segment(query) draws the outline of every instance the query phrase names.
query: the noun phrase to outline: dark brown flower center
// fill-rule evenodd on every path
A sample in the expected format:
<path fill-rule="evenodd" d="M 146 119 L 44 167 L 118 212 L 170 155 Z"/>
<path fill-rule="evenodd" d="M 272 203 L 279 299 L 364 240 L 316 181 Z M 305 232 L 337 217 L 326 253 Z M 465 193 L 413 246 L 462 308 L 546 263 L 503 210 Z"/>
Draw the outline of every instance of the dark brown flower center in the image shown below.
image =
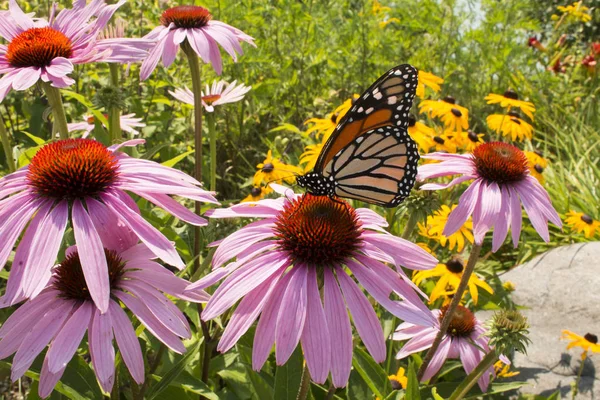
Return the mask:
<path fill-rule="evenodd" d="M 73 300 L 92 300 L 89 291 L 83 272 L 78 252 L 75 252 L 65 258 L 61 264 L 56 267 L 54 271 L 55 277 L 54 287 L 60 292 L 62 297 Z M 115 251 L 104 249 L 105 256 L 107 261 L 109 277 L 110 288 L 114 289 L 123 275 L 125 268 L 125 263 Z"/>
<path fill-rule="evenodd" d="M 512 89 L 510 88 L 506 90 L 504 94 L 504 97 L 511 99 L 518 100 L 518 94 Z"/>
<path fill-rule="evenodd" d="M 500 184 L 519 181 L 525 178 L 528 168 L 528 161 L 526 156 L 521 150 L 514 146 L 506 143 L 498 142 L 492 142 L 488 143 L 484 143 L 476 147 L 473 152 L 473 158 L 478 174 L 489 181 L 492 181 Z"/>
<path fill-rule="evenodd" d="M 264 164 L 261 170 L 262 172 L 267 173 L 271 173 L 274 169 L 274 164 L 272 163 L 267 163 L 265 164 Z"/>
<path fill-rule="evenodd" d="M 411 127 L 415 126 L 416 122 L 416 119 L 411 113 L 408 117 L 408 126 Z"/>
<path fill-rule="evenodd" d="M 178 28 L 182 28 L 189 29 L 205 27 L 212 18 L 212 16 L 208 9 L 198 6 L 183 5 L 170 8 L 164 11 L 160 19 L 161 25 L 168 26 L 172 23 Z"/>
<path fill-rule="evenodd" d="M 210 105 L 221 98 L 221 95 L 219 94 L 214 94 L 210 95 L 202 96 L 202 100 L 208 105 Z"/>
<path fill-rule="evenodd" d="M 457 258 L 453 258 L 445 264 L 447 269 L 451 272 L 454 273 L 459 274 L 463 272 L 464 268 L 463 262 L 459 259 Z"/>
<path fill-rule="evenodd" d="M 337 124 L 338 116 L 339 118 L 339 113 L 332 113 L 330 119 L 332 123 Z"/>
<path fill-rule="evenodd" d="M 507 113 L 508 116 L 513 117 L 518 119 L 520 118 L 520 114 L 516 111 L 512 111 L 512 110 Z"/>
<path fill-rule="evenodd" d="M 586 214 L 584 214 L 581 216 L 581 220 L 585 223 L 589 225 L 591 225 L 593 222 L 593 218 L 590 216 Z"/>
<path fill-rule="evenodd" d="M 15 36 L 7 46 L 6 57 L 11 66 L 16 67 L 35 67 L 40 68 L 49 66 L 54 59 L 58 57 L 70 58 L 73 52 L 71 41 L 61 32 L 55 29 L 47 27 L 41 28 L 31 28 Z"/>
<path fill-rule="evenodd" d="M 326 196 L 315 196 L 311 194 L 305 194 L 295 200 L 287 202 L 283 210 L 277 218 L 276 231 L 280 248 L 287 252 L 294 261 L 311 265 L 328 266 L 341 263 L 353 254 L 359 247 L 361 243 L 360 237 L 362 229 L 355 210 L 346 202 L 338 199 L 334 200 Z"/>
<path fill-rule="evenodd" d="M 447 333 L 452 336 L 457 337 L 468 337 L 474 332 L 476 323 L 475 316 L 468 308 L 459 305 L 452 315 L 452 319 L 448 328 Z M 442 321 L 447 311 L 449 306 L 443 306 L 438 321 Z"/>
<path fill-rule="evenodd" d="M 542 174 L 544 172 L 544 168 L 539 164 L 535 164 L 534 167 L 534 169 L 537 173 Z"/>
<path fill-rule="evenodd" d="M 260 187 L 253 187 L 251 191 L 251 195 L 254 197 L 260 196 L 262 192 L 262 188 Z"/>
<path fill-rule="evenodd" d="M 445 140 L 439 136 L 436 136 L 433 138 L 434 142 L 435 142 L 441 145 L 443 145 L 445 142 Z"/>
<path fill-rule="evenodd" d="M 586 333 L 584 336 L 584 337 L 587 341 L 591 343 L 596 344 L 598 343 L 598 337 L 595 335 L 590 333 Z"/>
<path fill-rule="evenodd" d="M 458 118 L 462 117 L 462 113 L 459 109 L 455 108 L 453 108 L 452 107 L 451 112 L 454 116 Z"/>
<path fill-rule="evenodd" d="M 392 378 L 389 379 L 389 380 L 393 390 L 399 390 L 403 389 L 403 387 L 401 383 L 396 379 Z"/>
<path fill-rule="evenodd" d="M 70 199 L 90 197 L 94 197 L 102 193 L 114 183 L 118 176 L 118 165 L 113 153 L 100 143 L 89 139 L 68 139 L 54 142 L 46 145 L 39 150 L 33 158 L 29 166 L 28 177 L 29 183 L 38 194 L 42 196 L 57 199 Z"/>
<path fill-rule="evenodd" d="M 474 143 L 478 143 L 480 142 L 480 138 L 479 137 L 474 131 L 470 130 L 468 132 L 468 136 L 469 140 L 473 142 Z"/>
<path fill-rule="evenodd" d="M 442 100 L 447 103 L 452 104 L 456 104 L 456 101 L 454 97 L 450 96 L 447 96 L 442 99 Z"/>

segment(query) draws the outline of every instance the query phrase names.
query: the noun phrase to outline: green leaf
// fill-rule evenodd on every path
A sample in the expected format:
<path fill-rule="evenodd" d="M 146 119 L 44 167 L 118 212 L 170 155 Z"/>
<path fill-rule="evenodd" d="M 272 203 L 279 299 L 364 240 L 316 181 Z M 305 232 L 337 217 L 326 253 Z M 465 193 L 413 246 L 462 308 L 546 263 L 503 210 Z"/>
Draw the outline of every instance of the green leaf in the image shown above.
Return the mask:
<path fill-rule="evenodd" d="M 435 387 L 433 387 L 431 392 L 434 399 L 435 400 L 444 400 L 437 392 L 437 388 Z"/>
<path fill-rule="evenodd" d="M 21 133 L 25 134 L 28 137 L 37 145 L 40 146 L 45 144 L 47 142 L 42 138 L 38 137 L 32 134 L 25 131 L 21 131 Z"/>
<path fill-rule="evenodd" d="M 358 347 L 354 349 L 353 365 L 354 367 L 371 390 L 377 397 L 384 399 L 392 390 L 392 388 L 385 370 L 377 363 L 373 359 L 366 351 Z"/>
<path fill-rule="evenodd" d="M 162 165 L 169 167 L 172 167 L 182 160 L 186 158 L 188 156 L 194 153 L 194 150 L 190 150 L 162 163 Z"/>
<path fill-rule="evenodd" d="M 406 391 L 406 398 L 413 400 L 421 400 L 421 394 L 419 388 L 419 383 L 417 379 L 417 375 L 414 363 L 409 359 L 408 374 L 408 379 Z"/>
<path fill-rule="evenodd" d="M 246 400 L 252 398 L 252 386 L 247 375 L 245 366 L 241 363 L 237 362 L 227 369 L 216 373 L 224 380 L 226 384 L 236 395 L 240 399 Z"/>
<path fill-rule="evenodd" d="M 168 371 L 164 374 L 162 378 L 157 376 L 159 382 L 151 387 L 148 391 L 146 395 L 146 400 L 151 400 L 153 399 L 170 385 L 171 385 L 178 376 L 182 373 L 189 362 L 196 354 L 200 348 L 201 342 L 199 342 L 190 350 L 188 350 L 187 354 L 183 357 Z"/>
<path fill-rule="evenodd" d="M 285 365 L 277 366 L 275 376 L 275 383 L 274 398 L 278 400 L 295 400 L 300 386 L 303 367 L 303 361 L 299 345 Z"/>
<path fill-rule="evenodd" d="M 171 382 L 171 387 L 179 387 L 187 392 L 196 394 L 201 395 L 206 398 L 210 400 L 219 400 L 218 396 L 203 382 L 199 379 L 185 370 Z M 153 376 L 153 378 L 160 380 L 160 376 Z M 165 392 L 164 392 L 158 397 L 163 397 Z"/>

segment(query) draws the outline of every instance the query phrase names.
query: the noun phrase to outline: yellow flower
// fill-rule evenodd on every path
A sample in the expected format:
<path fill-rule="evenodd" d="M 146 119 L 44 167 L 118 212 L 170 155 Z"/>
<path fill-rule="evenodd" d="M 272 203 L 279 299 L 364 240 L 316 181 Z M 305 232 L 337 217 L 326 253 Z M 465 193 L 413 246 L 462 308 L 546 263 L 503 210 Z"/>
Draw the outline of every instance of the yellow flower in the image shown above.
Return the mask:
<path fill-rule="evenodd" d="M 467 220 L 463 226 L 456 232 L 448 237 L 444 236 L 442 233 L 448 219 L 449 214 L 457 207 L 457 205 L 453 205 L 452 209 L 446 205 L 442 205 L 440 209 L 436 211 L 433 215 L 427 217 L 426 225 L 419 223 L 418 225 L 420 233 L 423 236 L 434 239 L 439 241 L 442 246 L 448 245 L 449 250 L 453 250 L 456 248 L 456 252 L 462 252 L 465 244 L 465 239 L 471 243 L 475 241 L 472 233 L 473 227 L 472 219 Z"/>
<path fill-rule="evenodd" d="M 516 290 L 516 288 L 515 284 L 510 281 L 507 281 L 503 283 L 502 287 L 508 292 L 512 292 Z"/>
<path fill-rule="evenodd" d="M 456 293 L 456 289 L 459 285 L 463 273 L 464 267 L 462 260 L 458 258 L 453 258 L 445 264 L 438 264 L 434 269 L 419 271 L 414 274 L 412 279 L 414 283 L 418 285 L 425 279 L 435 277 L 441 278 L 437 282 L 430 296 L 430 302 L 433 302 L 442 296 Z M 478 298 L 478 287 L 492 294 L 493 290 L 487 283 L 479 278 L 476 274 L 472 274 L 468 282 L 468 288 L 474 303 L 477 304 Z M 448 286 L 453 288 L 449 290 Z"/>
<path fill-rule="evenodd" d="M 438 152 L 456 153 L 458 146 L 456 140 L 456 133 L 449 131 L 445 131 L 442 135 L 437 135 L 432 138 L 434 146 L 434 150 Z"/>
<path fill-rule="evenodd" d="M 436 136 L 435 130 L 431 128 L 422 123 L 417 121 L 415 117 L 409 114 L 409 121 L 408 132 L 411 137 L 416 143 L 420 151 L 426 153 L 430 150 L 429 149 L 435 145 L 432 138 Z"/>
<path fill-rule="evenodd" d="M 521 141 L 525 139 L 531 139 L 533 135 L 533 127 L 519 117 L 519 114 L 514 111 L 509 111 L 507 115 L 499 114 L 494 114 L 487 117 L 486 121 L 490 129 L 502 134 L 504 136 L 509 137 L 514 141 L 516 140 Z"/>
<path fill-rule="evenodd" d="M 382 5 L 378 0 L 374 0 L 373 3 L 372 7 L 372 11 L 373 15 L 379 15 L 379 14 L 384 12 L 391 11 L 391 9 L 390 7 L 382 6 Z"/>
<path fill-rule="evenodd" d="M 398 390 L 403 389 L 407 387 L 408 379 L 405 375 L 405 369 L 401 367 L 400 367 L 395 375 L 389 375 L 388 377 L 392 386 L 393 390 Z"/>
<path fill-rule="evenodd" d="M 543 174 L 544 170 L 548 167 L 548 161 L 539 154 L 537 152 L 525 151 L 525 155 L 527 156 L 530 173 L 533 176 L 543 185 L 545 180 Z"/>
<path fill-rule="evenodd" d="M 598 338 L 595 334 L 587 333 L 583 336 L 580 336 L 572 332 L 567 330 L 563 330 L 562 333 L 561 339 L 570 340 L 571 342 L 567 345 L 567 349 L 570 349 L 574 347 L 579 347 L 583 349 L 583 352 L 581 356 L 582 360 L 586 359 L 588 350 L 594 353 L 600 353 L 600 345 L 598 345 Z"/>
<path fill-rule="evenodd" d="M 497 377 L 502 378 L 509 378 L 514 376 L 519 375 L 520 372 L 516 371 L 509 371 L 510 367 L 510 365 L 506 364 L 499 360 L 494 365 L 494 369 Z"/>
<path fill-rule="evenodd" d="M 480 144 L 484 143 L 483 136 L 484 138 L 485 134 L 478 134 L 471 130 L 467 130 L 469 131 L 464 131 L 460 133 L 455 133 L 455 141 L 459 147 L 467 152 L 471 152 Z"/>
<path fill-rule="evenodd" d="M 534 119 L 533 114 L 535 112 L 535 108 L 534 104 L 530 102 L 524 101 L 518 99 L 518 94 L 513 90 L 509 88 L 503 95 L 494 94 L 490 94 L 484 98 L 487 100 L 487 104 L 497 104 L 499 103 L 501 107 L 508 108 L 509 112 L 511 107 L 519 108 L 526 115 L 532 120 Z"/>
<path fill-rule="evenodd" d="M 360 96 L 355 93 L 352 97 L 339 106 L 331 113 L 327 114 L 325 118 L 311 118 L 305 121 L 305 125 L 309 124 L 313 124 L 306 132 L 307 136 L 314 132 L 317 138 L 323 136 L 325 141 L 327 140 L 338 124 L 351 107 L 352 107 L 353 101 Z"/>
<path fill-rule="evenodd" d="M 444 81 L 444 79 L 434 75 L 430 73 L 419 70 L 418 73 L 418 84 L 416 94 L 420 98 L 424 98 L 425 94 L 425 88 L 426 86 L 432 89 L 436 93 L 440 91 L 440 86 Z"/>
<path fill-rule="evenodd" d="M 441 100 L 424 100 L 419 105 L 419 112 L 428 114 L 431 117 L 439 117 L 442 121 L 447 129 L 458 132 L 462 132 L 463 129 L 468 129 L 468 110 L 464 107 L 457 105 L 455 100 L 452 96 L 448 96 Z"/>
<path fill-rule="evenodd" d="M 379 24 L 380 28 L 384 28 L 389 24 L 394 22 L 396 23 L 400 23 L 400 20 L 397 18 L 387 18 L 384 20 L 379 22 Z"/>
<path fill-rule="evenodd" d="M 243 202 L 253 202 L 258 201 L 262 199 L 268 194 L 272 192 L 274 190 L 269 186 L 254 186 L 251 190 L 249 195 L 242 200 L 240 201 Z"/>
<path fill-rule="evenodd" d="M 304 150 L 305 151 L 301 154 L 299 164 L 306 164 L 304 167 L 304 171 L 307 172 L 312 171 L 314 167 L 323 147 L 325 143 L 325 139 L 319 143 L 312 145 L 307 145 Z"/>
<path fill-rule="evenodd" d="M 566 224 L 570 226 L 571 230 L 580 233 L 584 233 L 586 238 L 590 238 L 595 236 L 596 232 L 600 231 L 600 221 L 594 220 L 593 218 L 586 214 L 574 211 L 567 212 Z"/>
<path fill-rule="evenodd" d="M 271 150 L 269 150 L 266 158 L 263 163 L 257 165 L 258 170 L 255 174 L 253 180 L 254 186 L 261 186 L 262 183 L 268 184 L 273 182 L 280 183 L 284 180 L 289 183 L 293 183 L 295 180 L 295 176 L 302 174 L 302 170 L 300 168 L 283 163 L 277 158 L 273 158 Z"/>
<path fill-rule="evenodd" d="M 588 22 L 593 18 L 589 13 L 589 8 L 582 5 L 582 1 L 577 1 L 579 2 L 575 2 L 568 6 L 558 6 L 557 9 L 563 13 L 568 15 L 584 23 Z"/>

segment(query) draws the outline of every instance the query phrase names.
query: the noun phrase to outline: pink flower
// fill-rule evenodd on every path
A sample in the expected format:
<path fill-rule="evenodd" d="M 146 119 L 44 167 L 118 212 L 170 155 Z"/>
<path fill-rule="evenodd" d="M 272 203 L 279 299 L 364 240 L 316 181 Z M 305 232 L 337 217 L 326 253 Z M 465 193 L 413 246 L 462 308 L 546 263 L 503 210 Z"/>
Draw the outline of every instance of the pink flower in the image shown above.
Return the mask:
<path fill-rule="evenodd" d="M 199 6 L 191 6 L 183 5 L 170 8 L 164 11 L 160 20 L 162 25 L 157 27 L 145 36 L 146 39 L 155 40 L 156 44 L 142 65 L 140 75 L 142 80 L 146 80 L 156 67 L 161 57 L 165 67 L 170 66 L 174 60 L 180 45 L 186 40 L 197 55 L 206 63 L 210 62 L 218 75 L 222 73 L 222 62 L 219 49 L 219 45 L 237 62 L 237 54 L 244 54 L 240 45 L 242 41 L 255 46 L 253 38 L 238 29 L 219 21 L 212 20 L 212 15 L 207 9 Z"/>
<path fill-rule="evenodd" d="M 66 258 L 58 265 L 53 267 L 51 280 L 42 286 L 41 292 L 35 299 L 27 301 L 10 316 L 0 329 L 0 360 L 15 353 L 12 363 L 12 381 L 20 378 L 30 367 L 38 355 L 49 345 L 42 367 L 39 386 L 39 395 L 43 398 L 49 396 L 80 344 L 87 330 L 92 365 L 103 391 L 110 392 L 114 383 L 115 369 L 115 353 L 112 343 L 114 338 L 118 346 L 123 360 L 135 381 L 140 385 L 144 380 L 144 360 L 139 342 L 130 319 L 119 303 L 125 305 L 150 333 L 172 350 L 180 354 L 187 351 L 179 338 L 191 338 L 191 331 L 185 316 L 162 292 L 187 301 L 206 302 L 209 296 L 202 292 L 183 294 L 188 282 L 176 276 L 153 260 L 154 254 L 143 244 L 138 244 L 136 235 L 124 227 L 117 229 L 118 220 L 114 218 L 111 222 L 115 224 L 110 234 L 120 237 L 100 250 L 106 257 L 110 283 L 111 298 L 105 311 L 99 309 L 90 296 L 90 288 L 84 277 L 83 254 L 75 247 L 68 249 Z"/>
<path fill-rule="evenodd" d="M 488 339 L 484 336 L 486 330 L 470 310 L 459 305 L 454 314 L 448 329 L 422 378 L 423 382 L 428 380 L 438 372 L 448 358 L 460 358 L 463 366 L 467 374 L 474 370 L 484 356 L 491 351 L 488 344 Z M 396 359 L 402 359 L 413 353 L 417 353 L 430 348 L 440 328 L 440 323 L 448 306 L 438 310 L 431 310 L 436 322 L 434 326 L 421 326 L 406 322 L 399 325 L 391 339 L 400 341 L 410 339 L 396 355 Z M 489 375 L 495 373 L 492 366 L 488 372 L 483 374 L 478 383 L 482 391 L 486 391 L 490 380 Z M 503 363 L 511 363 L 506 357 L 502 356 Z"/>
<path fill-rule="evenodd" d="M 131 135 L 135 136 L 139 135 L 139 131 L 134 128 L 141 128 L 146 126 L 146 124 L 142 122 L 142 118 L 136 118 L 134 113 L 123 115 L 120 116 L 120 124 L 121 130 L 131 134 Z M 86 131 L 81 138 L 87 138 L 95 126 L 95 119 L 93 115 L 83 115 L 84 121 L 81 122 L 71 123 L 68 124 L 68 132 L 82 131 Z"/>
<path fill-rule="evenodd" d="M 74 80 L 68 76 L 73 70 L 73 65 L 98 61 L 115 62 L 126 62 L 139 60 L 147 54 L 146 50 L 151 42 L 146 39 L 117 39 L 97 40 L 98 35 L 118 8 L 126 2 L 123 0 L 110 6 L 99 0 L 86 5 L 85 0 L 75 0 L 72 9 L 64 9 L 56 15 L 54 7 L 48 21 L 25 14 L 14 0 L 9 0 L 9 12 L 0 13 L 0 35 L 10 43 L 0 46 L 0 73 L 5 74 L 0 81 L 0 101 L 4 99 L 11 88 L 19 91 L 28 89 L 40 80 L 51 83 L 55 87 L 62 88 L 73 84 Z"/>
<path fill-rule="evenodd" d="M 300 341 L 313 381 L 323 384 L 331 371 L 333 385 L 337 387 L 346 386 L 349 377 L 352 360 L 352 334 L 347 309 L 351 312 L 355 326 L 367 349 L 378 363 L 387 358 L 384 334 L 376 313 L 360 287 L 351 276 L 380 304 L 393 314 L 406 321 L 433 325 L 435 319 L 421 301 L 415 287 L 399 266 L 415 269 L 428 269 L 436 266 L 436 259 L 416 245 L 385 232 L 386 221 L 370 209 L 354 209 L 342 200 L 333 200 L 325 196 L 298 195 L 280 185 L 271 185 L 276 191 L 287 196 L 239 204 L 226 209 L 211 210 L 207 215 L 213 218 L 249 217 L 263 219 L 249 224 L 220 242 L 213 258 L 213 272 L 191 285 L 189 291 L 205 288 L 225 278 L 213 295 L 202 314 L 204 321 L 216 318 L 241 300 L 231 317 L 218 346 L 220 353 L 229 350 L 260 315 L 253 348 L 253 368 L 260 371 L 275 342 L 277 365 L 284 365 Z M 391 269 L 387 264 L 394 264 L 398 269 Z M 324 305 L 319 293 L 323 289 Z M 397 300 L 389 298 L 394 293 Z M 237 259 L 225 265 L 230 259 Z"/>
<path fill-rule="evenodd" d="M 244 96 L 251 88 L 250 86 L 246 86 L 243 84 L 236 85 L 237 80 L 230 83 L 222 80 L 218 81 L 215 80 L 210 87 L 206 84 L 206 91 L 202 93 L 202 104 L 207 112 L 214 112 L 214 106 L 230 103 L 233 103 L 242 100 Z M 194 98 L 193 93 L 189 88 L 185 87 L 182 89 L 179 88 L 174 91 L 168 91 L 175 98 L 180 101 L 193 106 L 194 104 Z"/>
<path fill-rule="evenodd" d="M 447 184 L 425 184 L 421 188 L 425 190 L 444 189 L 469 180 L 474 180 L 460 198 L 458 205 L 449 216 L 442 235 L 449 236 L 459 230 L 471 215 L 473 215 L 474 236 L 476 244 L 481 244 L 486 233 L 493 228 L 493 251 L 497 251 L 503 243 L 511 226 L 513 245 L 517 247 L 521 230 L 522 217 L 521 202 L 533 226 L 544 241 L 549 242 L 548 220 L 552 222 L 560 228 L 562 223 L 546 191 L 530 173 L 526 155 L 514 145 L 498 142 L 483 143 L 475 148 L 472 154 L 456 154 L 434 153 L 422 157 L 441 161 L 440 163 L 426 164 L 419 167 L 418 180 L 454 175 L 461 175 Z"/>
<path fill-rule="evenodd" d="M 125 191 L 130 191 L 186 222 L 196 225 L 206 225 L 205 221 L 169 196 L 176 195 L 199 201 L 217 203 L 211 193 L 202 189 L 199 182 L 184 173 L 148 160 L 132 158 L 118 151 L 121 146 L 131 146 L 145 142 L 139 139 L 107 148 L 98 142 L 90 139 L 68 139 L 50 143 L 41 148 L 28 166 L 0 179 L 0 236 L 3 240 L 0 246 L 0 267 L 4 266 L 21 232 L 26 231 L 16 250 L 6 293 L 2 300 L 3 304 L 15 304 L 23 299 L 36 297 L 50 279 L 52 266 L 58 254 L 70 215 L 75 241 L 80 251 L 83 273 L 92 298 L 101 312 L 107 312 L 109 305 L 110 287 L 107 261 L 102 247 L 117 248 L 118 244 L 106 246 L 115 241 L 113 220 L 116 216 L 158 257 L 167 263 L 181 269 L 185 266 L 172 243 L 158 230 L 142 218 L 135 202 Z"/>

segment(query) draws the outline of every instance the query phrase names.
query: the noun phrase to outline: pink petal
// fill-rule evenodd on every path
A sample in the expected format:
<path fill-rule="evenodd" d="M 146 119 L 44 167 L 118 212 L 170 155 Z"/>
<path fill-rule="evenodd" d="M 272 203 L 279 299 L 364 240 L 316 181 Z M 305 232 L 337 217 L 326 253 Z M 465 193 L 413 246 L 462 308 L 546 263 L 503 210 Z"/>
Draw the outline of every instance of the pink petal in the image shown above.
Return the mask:
<path fill-rule="evenodd" d="M 61 77 L 71 73 L 74 69 L 73 64 L 67 59 L 62 57 L 58 57 L 53 59 L 50 65 L 45 68 L 47 72 L 56 77 Z"/>
<path fill-rule="evenodd" d="M 386 355 L 386 350 L 383 331 L 378 318 L 371 305 L 356 283 L 341 269 L 337 269 L 337 277 L 348 307 L 353 318 L 354 324 L 361 338 L 370 354 L 372 355 L 376 362 L 384 362 Z"/>
<path fill-rule="evenodd" d="M 79 199 L 73 202 L 72 215 L 72 221 L 74 234 L 82 269 L 90 295 L 96 305 L 102 313 L 107 312 L 110 295 L 110 288 L 108 267 L 102 242 L 94 226 L 90 217 Z"/>
<path fill-rule="evenodd" d="M 202 30 L 193 29 L 189 29 L 187 32 L 188 41 L 195 53 L 201 58 L 203 62 L 207 63 L 211 60 L 208 40 L 202 31 Z"/>
<path fill-rule="evenodd" d="M 256 243 L 274 236 L 274 221 L 267 219 L 268 220 L 257 221 L 247 225 L 227 237 L 221 242 L 214 255 L 212 262 L 213 268 L 219 267 L 229 260 L 235 257 L 240 253 Z"/>
<path fill-rule="evenodd" d="M 101 313 L 97 308 L 93 315 L 92 321 L 88 332 L 90 353 L 93 367 L 97 377 L 102 387 L 105 392 L 110 392 L 114 383 L 115 363 L 115 351 L 112 343 L 113 337 L 110 311 L 107 309 L 105 313 Z"/>
<path fill-rule="evenodd" d="M 410 269 L 417 270 L 424 270 L 434 268 L 438 262 L 436 258 L 415 244 L 404 239 L 388 234 L 384 234 L 373 232 L 363 231 L 361 236 L 365 241 L 374 246 L 394 259 L 397 266 L 403 266 Z"/>
<path fill-rule="evenodd" d="M 110 211 L 103 203 L 88 197 L 85 201 L 92 222 L 105 248 L 116 251 L 121 254 L 138 243 L 138 237 L 119 219 L 117 215 Z"/>
<path fill-rule="evenodd" d="M 127 367 L 135 381 L 140 385 L 144 380 L 144 361 L 140 345 L 136 334 L 133 328 L 132 324 L 127 315 L 115 301 L 111 300 L 109 305 L 109 309 L 114 335 L 124 361 Z"/>
<path fill-rule="evenodd" d="M 308 270 L 307 283 L 307 302 L 306 319 L 301 339 L 304 354 L 310 373 L 311 378 L 315 383 L 323 384 L 327 379 L 329 373 L 331 360 L 331 338 L 317 282 L 316 268 L 311 268 Z"/>
<path fill-rule="evenodd" d="M 45 398 L 49 397 L 53 390 L 55 386 L 58 382 L 62 376 L 66 367 L 60 370 L 55 373 L 49 371 L 47 356 L 44 360 L 41 372 L 38 390 L 38 394 L 41 398 Z"/>
<path fill-rule="evenodd" d="M 430 379 L 440 370 L 444 363 L 447 358 L 453 344 L 450 337 L 446 336 L 441 342 L 436 352 L 433 356 L 430 363 L 425 372 L 421 380 L 423 382 L 424 382 Z"/>
<path fill-rule="evenodd" d="M 431 347 L 439 330 L 434 328 L 415 326 L 414 329 L 411 329 L 411 333 L 413 332 L 420 331 L 418 334 L 414 335 L 412 339 L 407 342 L 396 355 L 396 359 L 401 359 L 406 357 L 411 354 L 416 353 Z M 401 340 L 402 336 L 398 335 L 396 340 Z"/>
<path fill-rule="evenodd" d="M 518 194 L 514 188 L 510 187 L 509 186 L 508 190 L 510 198 L 511 226 L 511 231 L 513 244 L 515 248 L 518 246 L 522 223 L 522 214 L 521 205 Z"/>
<path fill-rule="evenodd" d="M 162 62 L 165 67 L 169 67 L 174 61 L 176 56 L 179 49 L 179 45 L 174 43 L 174 35 L 179 30 L 171 30 L 167 35 L 165 40 L 164 49 L 162 53 Z"/>
<path fill-rule="evenodd" d="M 275 333 L 276 341 L 276 361 L 277 365 L 281 365 L 285 364 L 295 349 L 301 337 L 306 318 L 307 308 L 307 266 L 296 264 L 290 272 L 291 275 L 290 280 L 281 300 L 281 307 L 278 314 Z"/>
<path fill-rule="evenodd" d="M 24 30 L 30 29 L 35 27 L 34 21 L 30 17 L 26 15 L 18 5 L 16 0 L 9 0 L 9 7 L 10 15 L 19 26 Z"/>
<path fill-rule="evenodd" d="M 166 35 L 156 43 L 154 48 L 150 50 L 148 56 L 143 62 L 141 66 L 140 73 L 140 79 L 143 81 L 149 77 L 156 67 L 164 50 L 166 42 Z"/>
<path fill-rule="evenodd" d="M 446 236 L 450 236 L 461 228 L 473 212 L 478 201 L 480 184 L 482 184 L 482 180 L 475 180 L 465 191 L 460 197 L 458 206 L 449 214 L 443 233 Z"/>
<path fill-rule="evenodd" d="M 179 219 L 196 226 L 206 226 L 208 223 L 206 219 L 202 218 L 167 195 L 163 194 L 136 193 L 141 197 L 145 198 L 168 212 Z"/>
<path fill-rule="evenodd" d="M 501 208 L 502 198 L 500 189 L 497 183 L 493 182 L 487 183 L 483 182 L 480 187 L 479 201 L 478 201 L 473 214 L 473 220 L 475 243 L 480 244 L 483 242 L 485 234 L 494 226 Z"/>
<path fill-rule="evenodd" d="M 507 235 L 510 223 L 510 217 L 511 213 L 510 206 L 510 200 L 509 189 L 502 185 L 501 190 L 501 205 L 498 217 L 496 221 L 493 233 L 492 250 L 494 252 L 498 250 L 502 246 Z"/>
<path fill-rule="evenodd" d="M 21 90 L 25 90 L 29 88 L 35 84 L 40 78 L 41 74 L 41 69 L 34 67 L 28 67 L 26 68 L 20 68 L 20 71 L 14 76 L 12 84 L 13 89 L 20 91 Z"/>

